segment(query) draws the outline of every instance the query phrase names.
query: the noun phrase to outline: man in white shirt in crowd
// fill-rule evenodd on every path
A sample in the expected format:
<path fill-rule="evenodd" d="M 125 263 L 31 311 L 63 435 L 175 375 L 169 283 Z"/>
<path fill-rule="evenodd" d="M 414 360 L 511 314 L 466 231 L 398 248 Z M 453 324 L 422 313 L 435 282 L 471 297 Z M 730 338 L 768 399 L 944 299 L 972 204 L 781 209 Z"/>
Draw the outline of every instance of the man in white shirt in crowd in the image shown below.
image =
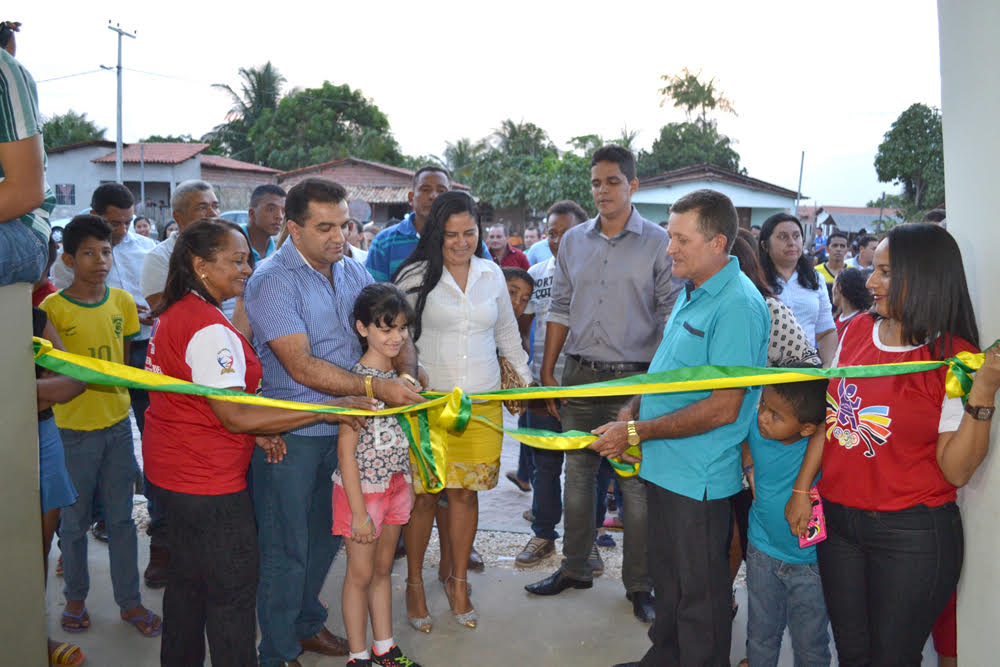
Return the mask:
<path fill-rule="evenodd" d="M 530 480 L 533 494 L 531 514 L 533 535 L 515 560 L 515 566 L 519 568 L 533 567 L 553 553 L 558 535 L 555 529 L 562 516 L 562 501 L 561 478 L 564 456 L 562 451 L 531 448 L 522 444 L 522 450 L 534 460 L 534 477 Z M 541 370 L 545 346 L 546 321 L 551 300 L 551 291 L 557 255 L 562 236 L 571 228 L 587 220 L 587 214 L 576 202 L 566 200 L 555 203 L 549 208 L 546 216 L 548 239 L 538 243 L 548 245 L 553 255 L 548 259 L 529 268 L 529 273 L 535 282 L 531 298 L 519 322 L 522 331 L 531 329 L 532 351 L 531 368 L 534 381 L 541 383 Z M 543 406 L 530 408 L 522 414 L 519 426 L 552 431 L 559 433 L 563 431 L 561 421 L 549 415 Z M 562 377 L 565 356 L 560 353 L 555 368 L 555 377 Z"/>
<path fill-rule="evenodd" d="M 873 266 L 874 253 L 879 241 L 875 236 L 863 235 L 858 240 L 857 244 L 858 248 L 858 252 L 857 256 L 846 260 L 846 266 L 863 270 L 871 270 Z"/>
<path fill-rule="evenodd" d="M 356 218 L 348 218 L 348 225 L 344 235 L 348 246 L 345 249 L 345 256 L 349 257 L 360 263 L 364 266 L 366 263 L 368 252 L 362 249 L 363 239 L 362 226 Z"/>

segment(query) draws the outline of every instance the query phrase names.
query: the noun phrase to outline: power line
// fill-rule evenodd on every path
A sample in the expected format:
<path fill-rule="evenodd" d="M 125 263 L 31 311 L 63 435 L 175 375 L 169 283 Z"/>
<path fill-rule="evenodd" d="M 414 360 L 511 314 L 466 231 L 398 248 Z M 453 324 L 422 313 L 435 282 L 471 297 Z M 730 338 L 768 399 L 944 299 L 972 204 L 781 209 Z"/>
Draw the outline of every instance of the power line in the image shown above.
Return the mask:
<path fill-rule="evenodd" d="M 65 75 L 54 77 L 48 79 L 36 81 L 36 83 L 44 83 L 64 79 L 86 75 L 103 71 L 100 69 L 96 69 L 83 72 L 72 74 Z"/>

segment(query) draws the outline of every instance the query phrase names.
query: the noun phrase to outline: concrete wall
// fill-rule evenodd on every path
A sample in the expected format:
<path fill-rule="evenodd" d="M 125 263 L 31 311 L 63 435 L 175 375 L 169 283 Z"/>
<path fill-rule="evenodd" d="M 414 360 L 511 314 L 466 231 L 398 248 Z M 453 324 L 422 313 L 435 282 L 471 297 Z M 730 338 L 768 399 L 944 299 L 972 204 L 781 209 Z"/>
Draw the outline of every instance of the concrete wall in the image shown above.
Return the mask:
<path fill-rule="evenodd" d="M 995 252 L 1000 245 L 1000 226 L 995 224 L 996 177 L 995 156 L 1000 153 L 1000 135 L 997 131 L 996 110 L 1000 105 L 1000 82 L 993 69 L 1000 60 L 1000 42 L 995 31 L 1000 24 L 1000 4 L 994 0 L 938 0 L 941 60 L 945 171 L 949 230 L 960 244 L 980 328 L 981 343 L 985 346 L 1000 336 L 1000 302 L 995 294 L 999 276 Z M 1000 616 L 1000 600 L 994 587 L 1000 579 L 1000 534 L 997 529 L 1000 512 L 1000 457 L 997 452 L 997 422 L 995 418 L 990 454 L 960 496 L 965 528 L 965 562 L 958 594 L 958 653 L 962 665 L 996 665 L 1000 654 L 1000 634 L 996 631 Z"/>
<path fill-rule="evenodd" d="M 794 206 L 794 198 L 789 198 L 772 193 L 755 190 L 731 183 L 715 180 L 704 179 L 663 186 L 641 187 L 632 198 L 634 203 L 670 205 L 682 196 L 697 189 L 712 189 L 727 195 L 737 207 L 760 208 L 767 208 L 785 210 Z"/>
<path fill-rule="evenodd" d="M 244 210 L 248 208 L 251 194 L 258 185 L 276 182 L 276 174 L 239 170 L 224 169 L 209 167 L 201 167 L 201 178 L 213 185 L 219 198 L 221 210 Z"/>
<path fill-rule="evenodd" d="M 0 561 L 4 566 L 4 574 L 0 579 L 0 647 L 3 665 L 46 665 L 46 634 L 42 566 L 39 556 L 41 541 L 37 426 L 31 339 L 30 285 L 23 283 L 0 287 L 0 340 L 5 342 L 0 355 L 0 376 L 5 380 L 0 386 L 0 421 L 4 432 L 0 446 L 3 463 L 3 478 L 0 484 L 0 522 L 5 535 L 0 541 Z"/>

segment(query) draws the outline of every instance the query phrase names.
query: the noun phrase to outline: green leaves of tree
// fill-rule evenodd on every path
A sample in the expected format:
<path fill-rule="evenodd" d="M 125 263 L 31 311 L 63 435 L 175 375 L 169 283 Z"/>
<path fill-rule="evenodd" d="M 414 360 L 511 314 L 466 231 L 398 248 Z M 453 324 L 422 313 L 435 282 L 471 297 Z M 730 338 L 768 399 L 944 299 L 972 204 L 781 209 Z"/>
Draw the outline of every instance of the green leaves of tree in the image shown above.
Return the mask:
<path fill-rule="evenodd" d="M 76 143 L 105 138 L 106 128 L 100 128 L 92 121 L 88 119 L 86 113 L 79 114 L 71 109 L 65 113 L 54 115 L 44 121 L 42 130 L 43 142 L 45 150 Z"/>
<path fill-rule="evenodd" d="M 932 207 L 944 201 L 944 186 L 943 137 L 941 116 L 938 110 L 916 102 L 901 113 L 884 136 L 874 162 L 878 178 L 882 182 L 893 182 L 903 186 L 902 194 L 909 218 L 917 211 Z"/>

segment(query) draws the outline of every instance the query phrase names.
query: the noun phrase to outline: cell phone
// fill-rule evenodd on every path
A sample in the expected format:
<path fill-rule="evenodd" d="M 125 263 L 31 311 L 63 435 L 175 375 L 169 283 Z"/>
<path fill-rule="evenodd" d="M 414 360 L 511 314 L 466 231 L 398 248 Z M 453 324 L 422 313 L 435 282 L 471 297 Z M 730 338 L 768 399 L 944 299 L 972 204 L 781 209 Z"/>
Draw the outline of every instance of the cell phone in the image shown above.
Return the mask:
<path fill-rule="evenodd" d="M 800 548 L 805 548 L 819 543 L 827 538 L 827 532 L 824 512 L 822 502 L 816 486 L 810 489 L 810 498 L 812 506 L 812 512 L 804 535 L 798 536 Z"/>

